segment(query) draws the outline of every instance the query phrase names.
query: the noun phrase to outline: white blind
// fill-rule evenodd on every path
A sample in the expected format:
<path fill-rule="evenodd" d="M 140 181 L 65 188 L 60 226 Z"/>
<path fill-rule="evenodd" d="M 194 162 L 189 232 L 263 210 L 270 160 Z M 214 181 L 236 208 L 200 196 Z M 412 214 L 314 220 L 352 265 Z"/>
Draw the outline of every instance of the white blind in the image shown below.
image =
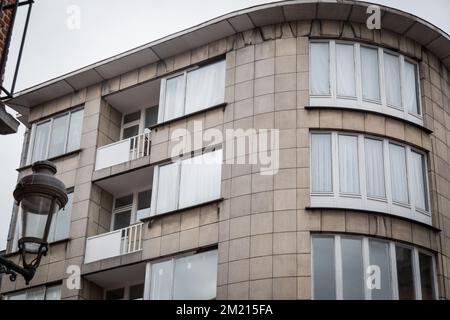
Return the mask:
<path fill-rule="evenodd" d="M 404 89 L 405 97 L 405 104 L 407 109 L 410 113 L 419 114 L 418 104 L 417 99 L 418 99 L 417 88 L 417 69 L 415 65 L 405 60 L 404 69 L 405 73 L 404 77 L 405 77 L 404 81 L 405 85 Z"/>
<path fill-rule="evenodd" d="M 421 209 L 426 210 L 428 209 L 426 195 L 426 189 L 425 172 L 424 159 L 423 155 L 413 151 L 411 154 L 411 167 L 414 184 L 413 182 L 413 194 L 414 198 L 415 206 Z"/>
<path fill-rule="evenodd" d="M 355 73 L 354 50 L 352 44 L 336 44 L 336 74 L 337 94 L 341 96 L 350 97 L 356 96 L 355 83 Z"/>
<path fill-rule="evenodd" d="M 389 147 L 390 168 L 391 182 L 392 196 L 393 200 L 404 203 L 408 203 L 409 201 L 408 195 L 406 162 L 405 148 L 395 144 L 390 144 Z"/>
<path fill-rule="evenodd" d="M 331 153 L 331 134 L 311 134 L 311 170 L 312 188 L 312 192 L 332 192 L 332 179 L 331 160 L 332 162 Z"/>
<path fill-rule="evenodd" d="M 383 142 L 379 140 L 369 138 L 365 138 L 365 143 L 364 150 L 365 148 L 366 177 L 367 193 L 369 196 L 380 197 L 385 197 L 384 163 L 383 146 Z"/>
<path fill-rule="evenodd" d="M 384 65 L 385 81 L 386 97 L 388 105 L 394 106 L 400 108 L 402 107 L 401 100 L 400 70 L 399 57 L 388 53 L 384 53 Z"/>
<path fill-rule="evenodd" d="M 347 193 L 359 193 L 359 188 L 358 155 L 357 136 L 339 135 L 339 170 L 340 192 Z"/>
<path fill-rule="evenodd" d="M 182 116 L 184 113 L 184 93 L 185 79 L 184 75 L 180 75 L 175 77 L 171 78 L 166 81 L 164 107 L 164 119 L 165 121 Z"/>
<path fill-rule="evenodd" d="M 311 43 L 311 51 L 310 56 L 311 64 L 311 68 L 310 72 L 311 76 L 311 93 L 317 95 L 331 94 L 330 93 L 329 64 L 329 43 Z"/>
<path fill-rule="evenodd" d="M 167 212 L 177 209 L 177 197 L 178 175 L 178 163 L 172 163 L 172 164 L 161 166 L 159 168 L 158 185 L 156 206 L 157 204 L 157 213 Z"/>
<path fill-rule="evenodd" d="M 378 50 L 373 48 L 363 47 L 362 45 L 361 50 L 361 74 L 362 90 L 363 98 L 373 100 L 380 101 L 379 75 Z"/>

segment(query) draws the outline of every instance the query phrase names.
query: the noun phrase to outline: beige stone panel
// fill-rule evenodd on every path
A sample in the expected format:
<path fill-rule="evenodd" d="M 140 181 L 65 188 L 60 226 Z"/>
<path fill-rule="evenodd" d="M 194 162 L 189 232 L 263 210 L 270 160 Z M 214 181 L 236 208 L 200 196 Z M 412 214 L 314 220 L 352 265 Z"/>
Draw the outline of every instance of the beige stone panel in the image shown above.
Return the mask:
<path fill-rule="evenodd" d="M 158 237 L 147 240 L 144 240 L 142 245 L 143 249 L 142 255 L 142 259 L 149 259 L 157 257 L 161 255 L 161 237 Z"/>
<path fill-rule="evenodd" d="M 173 254 L 179 250 L 180 242 L 180 234 L 181 233 L 177 232 L 176 233 L 172 233 L 161 237 L 161 255 Z"/>
<path fill-rule="evenodd" d="M 347 211 L 345 214 L 346 232 L 357 233 L 362 233 L 366 234 L 369 233 L 369 218 L 367 213 L 357 212 L 351 211 Z"/>
<path fill-rule="evenodd" d="M 249 258 L 250 254 L 250 237 L 244 237 L 246 238 L 242 238 L 231 240 L 229 242 L 229 254 L 228 258 L 230 262 L 231 261 L 245 259 Z"/>
<path fill-rule="evenodd" d="M 272 279 L 260 279 L 262 280 L 258 280 L 250 281 L 250 294 L 249 298 L 253 300 L 267 300 L 272 299 L 273 296 Z"/>
<path fill-rule="evenodd" d="M 250 257 L 254 257 L 270 255 L 272 254 L 273 250 L 272 251 L 273 245 L 273 235 L 270 233 L 266 233 L 268 234 L 264 234 L 251 236 L 250 243 Z"/>
<path fill-rule="evenodd" d="M 296 277 L 288 277 L 286 278 L 274 278 L 273 281 L 273 298 L 277 300 L 293 300 L 297 298 L 297 281 Z"/>
<path fill-rule="evenodd" d="M 180 231 L 181 219 L 180 214 L 173 214 L 162 217 L 162 234 L 164 237 L 164 235 Z"/>
<path fill-rule="evenodd" d="M 246 81 L 251 80 L 255 77 L 255 64 L 252 62 L 236 67 L 235 72 L 235 84 Z"/>
<path fill-rule="evenodd" d="M 393 238 L 404 241 L 411 242 L 412 240 L 412 227 L 410 222 L 394 218 L 393 220 L 392 218 L 392 234 Z"/>
<path fill-rule="evenodd" d="M 251 195 L 251 212 L 254 213 L 268 212 L 273 210 L 274 199 L 273 192 L 270 191 L 268 192 L 255 193 Z"/>
<path fill-rule="evenodd" d="M 185 250 L 197 248 L 199 245 L 199 228 L 195 228 L 186 230 L 180 232 L 180 250 Z"/>
<path fill-rule="evenodd" d="M 285 110 L 296 109 L 297 105 L 297 99 L 296 101 L 297 92 L 295 91 L 288 91 L 284 92 L 279 92 L 275 93 L 275 102 L 274 100 L 275 106 L 275 110 Z"/>
<path fill-rule="evenodd" d="M 253 235 L 267 233 L 271 233 L 273 230 L 273 213 L 271 212 L 266 212 L 264 213 L 256 214 L 252 214 L 251 217 L 251 234 Z"/>
<path fill-rule="evenodd" d="M 236 53 L 236 66 L 239 66 L 244 64 L 249 63 L 255 60 L 255 47 L 253 46 L 248 46 L 237 50 Z"/>
<path fill-rule="evenodd" d="M 297 249 L 296 247 L 297 243 L 297 237 L 296 232 L 283 232 L 279 233 L 274 233 L 273 236 L 273 253 L 276 254 L 289 254 L 296 253 Z"/>
<path fill-rule="evenodd" d="M 364 113 L 360 112 L 349 111 L 345 110 L 347 111 L 343 111 L 343 120 L 342 118 L 343 124 L 343 128 L 347 130 L 365 131 L 364 130 Z"/>
<path fill-rule="evenodd" d="M 288 210 L 286 211 L 278 211 L 274 212 L 274 219 L 273 226 L 274 232 L 281 232 L 296 231 L 297 221 L 297 214 L 295 210 Z"/>
<path fill-rule="evenodd" d="M 297 280 L 297 299 L 311 299 L 311 277 L 298 277 Z"/>
<path fill-rule="evenodd" d="M 198 208 L 194 208 L 189 210 L 185 211 L 181 214 L 181 222 L 180 229 L 183 230 L 194 228 L 199 226 L 200 224 L 200 209 Z"/>
<path fill-rule="evenodd" d="M 343 232 L 345 231 L 345 211 L 341 210 L 323 210 L 322 213 L 321 227 L 322 231 Z"/>
<path fill-rule="evenodd" d="M 275 40 L 268 40 L 261 43 L 255 45 L 255 60 L 268 59 L 266 58 L 274 57 L 275 55 Z"/>
<path fill-rule="evenodd" d="M 269 59 L 260 60 L 255 62 L 255 78 L 259 78 L 273 75 L 275 72 L 275 59 L 273 58 L 267 58 Z"/>
<path fill-rule="evenodd" d="M 320 127 L 323 128 L 341 129 L 342 127 L 342 111 L 330 110 L 322 110 L 324 109 L 320 110 Z"/>
<path fill-rule="evenodd" d="M 268 76 L 255 79 L 254 91 L 254 97 L 258 96 L 274 93 L 275 87 L 275 77 L 272 75 Z M 246 93 L 251 95 L 253 93 L 252 91 L 248 93 Z M 247 88 L 249 90 L 254 88 Z M 236 85 L 236 89 L 237 91 L 237 87 Z"/>
<path fill-rule="evenodd" d="M 228 285 L 228 293 L 227 298 L 231 300 L 247 300 L 249 297 L 249 282 L 247 281 L 245 282 L 241 282 Z"/>
<path fill-rule="evenodd" d="M 230 210 L 230 215 L 231 217 L 235 217 L 249 214 L 251 210 L 251 204 L 252 200 L 251 200 L 253 196 L 249 195 L 233 198 L 231 199 Z"/>
<path fill-rule="evenodd" d="M 250 276 L 249 277 L 250 272 L 249 270 L 250 260 L 248 259 L 241 259 L 243 260 L 231 261 L 229 264 L 229 269 L 228 282 L 231 283 L 239 282 L 244 281 L 248 281 Z"/>
<path fill-rule="evenodd" d="M 218 241 L 218 223 L 215 223 L 206 225 L 200 227 L 199 244 L 199 246 L 203 246 L 217 243 Z"/>
<path fill-rule="evenodd" d="M 275 40 L 276 42 L 276 48 L 275 52 L 276 56 L 295 55 L 297 52 L 297 45 L 296 38 L 289 38 L 287 39 L 279 39 Z"/>
<path fill-rule="evenodd" d="M 248 216 L 237 217 L 239 218 L 234 218 L 230 220 L 230 239 L 232 239 L 249 236 L 250 234 L 250 216 L 246 215 Z"/>
<path fill-rule="evenodd" d="M 274 94 L 266 94 L 268 95 L 263 95 L 255 97 L 254 100 L 254 115 L 273 111 L 274 109 Z M 270 128 L 272 127 L 268 127 L 266 128 Z"/>

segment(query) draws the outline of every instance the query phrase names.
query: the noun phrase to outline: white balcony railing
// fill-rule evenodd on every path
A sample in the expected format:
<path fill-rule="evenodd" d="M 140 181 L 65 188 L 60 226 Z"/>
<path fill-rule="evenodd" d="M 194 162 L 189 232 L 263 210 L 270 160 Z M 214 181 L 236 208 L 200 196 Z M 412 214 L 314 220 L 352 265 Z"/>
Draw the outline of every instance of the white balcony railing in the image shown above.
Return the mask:
<path fill-rule="evenodd" d="M 125 228 L 102 234 L 87 238 L 86 245 L 85 259 L 84 263 L 88 263 L 100 260 L 118 256 L 127 254 L 142 250 L 142 227 L 143 223 L 138 223 Z"/>
<path fill-rule="evenodd" d="M 146 156 L 150 155 L 150 132 L 145 132 L 145 133 L 100 147 L 97 150 L 96 159 L 95 170 L 98 170 Z"/>

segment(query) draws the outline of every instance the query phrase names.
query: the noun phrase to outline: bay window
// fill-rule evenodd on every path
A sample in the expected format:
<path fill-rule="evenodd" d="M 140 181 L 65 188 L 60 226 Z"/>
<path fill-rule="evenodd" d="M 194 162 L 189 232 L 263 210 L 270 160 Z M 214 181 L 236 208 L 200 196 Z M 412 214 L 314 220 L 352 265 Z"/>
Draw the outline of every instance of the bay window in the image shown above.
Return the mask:
<path fill-rule="evenodd" d="M 39 122 L 32 125 L 31 132 L 30 145 L 28 154 L 27 165 L 37 161 L 55 157 L 76 150 L 80 148 L 81 134 L 83 119 L 83 109 L 75 109 L 70 111 Z"/>
<path fill-rule="evenodd" d="M 154 174 L 154 192 L 151 209 L 151 215 L 155 215 L 193 206 L 220 198 L 221 171 L 222 161 L 222 150 L 220 149 L 215 151 L 197 155 L 176 161 L 177 162 L 156 166 Z"/>
<path fill-rule="evenodd" d="M 381 48 L 358 43 L 336 40 L 311 40 L 310 45 L 310 105 L 321 107 L 336 107 L 358 109 L 386 114 L 413 122 L 419 125 L 423 125 L 420 103 L 418 64 L 403 55 Z"/>
<path fill-rule="evenodd" d="M 431 253 L 418 248 L 380 239 L 347 235 L 324 235 L 312 235 L 312 285 L 313 299 L 345 299 L 371 299 L 375 300 L 408 299 L 436 299 L 437 295 L 436 288 L 435 261 Z"/>
<path fill-rule="evenodd" d="M 311 149 L 310 161 L 311 187 L 311 207 L 334 207 L 365 210 L 387 213 L 431 224 L 431 216 L 429 204 L 426 161 L 424 153 L 409 146 L 381 138 L 352 133 L 338 132 L 312 132 L 310 141 Z"/>
<path fill-rule="evenodd" d="M 160 105 L 162 109 L 158 116 L 159 123 L 180 117 L 223 103 L 225 95 L 225 60 L 221 60 L 207 65 L 191 69 L 185 71 L 168 77 L 162 80 L 161 84 Z"/>
<path fill-rule="evenodd" d="M 213 250 L 182 257 L 173 258 L 162 262 L 150 263 L 147 266 L 149 276 L 146 281 L 146 298 L 152 300 L 206 300 L 215 299 L 216 295 L 217 275 L 217 250 Z"/>

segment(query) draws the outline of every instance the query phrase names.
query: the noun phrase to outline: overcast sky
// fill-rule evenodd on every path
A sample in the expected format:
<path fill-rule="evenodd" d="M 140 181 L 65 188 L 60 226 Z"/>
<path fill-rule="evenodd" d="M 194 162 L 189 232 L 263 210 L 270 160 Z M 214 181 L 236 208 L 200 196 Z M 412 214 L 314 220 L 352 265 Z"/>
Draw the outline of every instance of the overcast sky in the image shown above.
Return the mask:
<path fill-rule="evenodd" d="M 233 11 L 272 1 L 265 0 L 142 0 L 36 0 L 32 12 L 17 85 L 18 91 L 135 47 Z M 13 201 L 12 192 L 15 186 L 23 137 L 24 127 L 20 126 L 18 134 L 0 137 L 1 162 L 0 171 L 0 250 L 6 246 L 6 240 Z M 450 20 L 448 16 L 450 9 L 450 0 L 374 0 L 370 2 L 383 4 L 409 12 L 427 20 L 450 34 Z M 26 11 L 21 9 L 17 21 L 7 68 L 6 83 L 10 81 L 21 32 Z M 80 10 L 80 28 L 70 28 L 69 15 Z"/>

